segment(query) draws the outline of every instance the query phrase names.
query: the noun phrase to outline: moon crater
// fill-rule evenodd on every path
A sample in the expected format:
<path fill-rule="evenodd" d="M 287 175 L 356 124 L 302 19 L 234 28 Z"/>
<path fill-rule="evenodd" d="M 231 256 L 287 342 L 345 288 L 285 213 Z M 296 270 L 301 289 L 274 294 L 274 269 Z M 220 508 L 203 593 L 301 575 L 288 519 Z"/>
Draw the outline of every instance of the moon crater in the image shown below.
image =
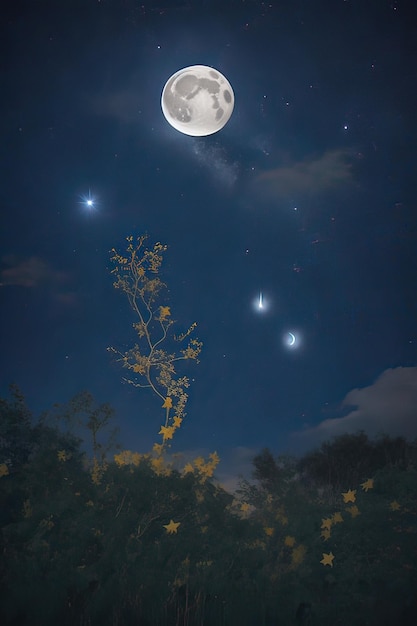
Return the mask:
<path fill-rule="evenodd" d="M 205 136 L 215 133 L 222 129 L 230 118 L 234 107 L 234 95 L 232 87 L 225 77 L 220 73 L 207 66 L 196 65 L 179 70 L 169 78 L 163 89 L 161 100 L 162 111 L 169 124 L 181 133 L 192 136 Z"/>

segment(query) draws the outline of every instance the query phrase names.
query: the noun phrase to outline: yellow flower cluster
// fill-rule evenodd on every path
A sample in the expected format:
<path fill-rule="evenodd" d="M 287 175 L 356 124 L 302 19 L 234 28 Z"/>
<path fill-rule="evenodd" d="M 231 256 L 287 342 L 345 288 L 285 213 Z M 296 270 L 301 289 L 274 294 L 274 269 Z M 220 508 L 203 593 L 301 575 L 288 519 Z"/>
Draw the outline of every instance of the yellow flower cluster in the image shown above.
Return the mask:
<path fill-rule="evenodd" d="M 209 454 L 209 460 L 207 461 L 201 456 L 186 464 L 183 469 L 183 476 L 189 473 L 193 473 L 198 475 L 200 479 L 200 482 L 204 483 L 208 478 L 212 477 L 217 466 L 220 461 L 217 451 Z"/>
<path fill-rule="evenodd" d="M 120 467 L 130 465 L 138 466 L 143 459 L 144 455 L 134 452 L 126 450 L 114 455 L 114 460 L 116 464 Z"/>
<path fill-rule="evenodd" d="M 341 512 L 336 512 L 330 517 L 322 519 L 321 530 L 321 538 L 325 541 L 329 540 L 331 536 L 331 532 L 332 528 L 335 524 L 345 522 Z M 349 490 L 341 494 L 344 504 L 352 503 L 352 505 L 345 508 L 345 511 L 350 514 L 352 519 L 358 517 L 361 513 L 356 503 L 356 498 L 357 490 L 349 489 Z M 325 566 L 327 565 L 333 568 L 333 561 L 335 557 L 332 552 L 327 553 L 323 553 L 323 558 L 320 562 Z M 360 484 L 364 492 L 367 493 L 374 488 L 374 478 L 368 478 L 367 480 Z M 398 502 L 394 501 L 389 504 L 391 511 L 397 511 L 401 508 Z"/>

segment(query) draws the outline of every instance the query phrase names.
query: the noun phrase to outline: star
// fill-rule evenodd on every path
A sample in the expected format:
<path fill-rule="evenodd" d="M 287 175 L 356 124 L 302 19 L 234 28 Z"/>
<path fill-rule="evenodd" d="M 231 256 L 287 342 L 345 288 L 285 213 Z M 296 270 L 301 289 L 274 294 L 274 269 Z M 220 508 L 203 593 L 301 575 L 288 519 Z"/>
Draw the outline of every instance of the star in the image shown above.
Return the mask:
<path fill-rule="evenodd" d="M 396 511 L 400 510 L 401 507 L 399 503 L 395 500 L 390 503 L 390 507 L 392 511 Z"/>
<path fill-rule="evenodd" d="M 172 534 L 177 533 L 178 528 L 180 524 L 180 522 L 175 522 L 171 519 L 169 524 L 165 525 L 163 525 L 166 530 L 168 534 Z"/>
<path fill-rule="evenodd" d="M 269 305 L 268 298 L 266 301 L 262 291 L 260 291 L 258 295 L 253 301 L 253 306 L 255 310 L 262 314 L 263 313 L 267 311 L 269 307 Z"/>
<path fill-rule="evenodd" d="M 88 212 L 91 212 L 96 209 L 96 204 L 97 204 L 96 200 L 89 189 L 88 194 L 81 195 L 81 202 L 80 202 Z"/>
<path fill-rule="evenodd" d="M 263 297 L 262 292 L 260 292 L 258 302 L 258 309 L 262 309 L 264 308 L 263 301 Z"/>
<path fill-rule="evenodd" d="M 333 564 L 334 556 L 331 551 L 330 553 L 326 554 L 327 553 L 321 553 L 323 554 L 323 558 L 320 562 L 325 566 L 328 565 L 333 568 Z"/>

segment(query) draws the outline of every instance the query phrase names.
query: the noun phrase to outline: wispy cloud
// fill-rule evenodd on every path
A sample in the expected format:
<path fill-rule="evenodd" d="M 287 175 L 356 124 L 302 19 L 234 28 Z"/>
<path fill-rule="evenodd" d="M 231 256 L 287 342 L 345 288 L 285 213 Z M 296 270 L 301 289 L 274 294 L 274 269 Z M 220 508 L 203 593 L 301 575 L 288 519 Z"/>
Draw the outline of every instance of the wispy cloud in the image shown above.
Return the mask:
<path fill-rule="evenodd" d="M 199 164 L 207 170 L 215 181 L 223 185 L 227 188 L 232 188 L 237 180 L 239 172 L 239 167 L 237 162 L 228 156 L 223 146 L 217 144 L 211 144 L 199 139 L 195 139 L 189 143 L 193 154 Z"/>
<path fill-rule="evenodd" d="M 3 265 L 9 265 L 0 271 L 0 286 L 20 286 L 28 288 L 35 288 L 43 285 L 52 284 L 62 284 L 67 281 L 69 275 L 64 272 L 55 269 L 42 259 L 36 256 L 21 259 L 11 256 L 2 258 Z"/>
<path fill-rule="evenodd" d="M 351 390 L 345 397 L 341 405 L 341 410 L 349 411 L 346 415 L 322 421 L 315 427 L 293 434 L 293 438 L 304 444 L 308 443 L 310 447 L 344 433 L 353 433 L 363 429 L 371 437 L 384 433 L 393 436 L 403 436 L 410 439 L 417 437 L 417 367 L 398 367 L 385 370 L 372 385 L 363 388 Z"/>
<path fill-rule="evenodd" d="M 260 194 L 264 199 L 275 200 L 282 200 L 297 199 L 307 196 L 315 196 L 346 184 L 352 180 L 351 163 L 351 155 L 347 150 L 338 149 L 328 151 L 320 156 L 311 157 L 262 172 L 256 178 L 253 183 L 253 190 Z"/>
<path fill-rule="evenodd" d="M 133 86 L 122 89 L 104 92 L 89 99 L 89 105 L 93 112 L 101 117 L 112 118 L 123 124 L 139 123 L 141 112 L 141 90 L 137 85 L 135 90 Z"/>

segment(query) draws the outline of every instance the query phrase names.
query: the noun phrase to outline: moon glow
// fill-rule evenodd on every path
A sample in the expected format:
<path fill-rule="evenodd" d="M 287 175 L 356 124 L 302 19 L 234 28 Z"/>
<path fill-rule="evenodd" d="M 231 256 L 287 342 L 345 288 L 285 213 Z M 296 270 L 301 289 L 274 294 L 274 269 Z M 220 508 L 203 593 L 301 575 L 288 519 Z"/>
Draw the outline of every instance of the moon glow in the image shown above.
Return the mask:
<path fill-rule="evenodd" d="M 213 134 L 222 129 L 231 117 L 234 106 L 234 92 L 228 80 L 218 71 L 210 67 L 202 65 L 197 65 L 184 68 L 178 71 L 169 78 L 165 85 L 162 93 L 161 102 L 162 111 L 168 123 L 181 133 L 192 136 L 205 136 Z"/>

